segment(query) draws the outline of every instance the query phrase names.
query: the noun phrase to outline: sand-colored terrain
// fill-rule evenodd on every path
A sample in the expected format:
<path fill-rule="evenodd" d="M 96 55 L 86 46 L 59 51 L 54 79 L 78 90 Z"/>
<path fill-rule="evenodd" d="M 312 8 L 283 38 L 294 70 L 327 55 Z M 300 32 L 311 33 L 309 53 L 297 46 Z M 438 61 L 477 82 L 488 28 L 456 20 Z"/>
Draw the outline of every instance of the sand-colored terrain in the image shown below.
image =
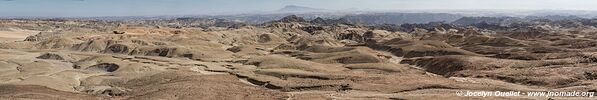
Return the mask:
<path fill-rule="evenodd" d="M 27 37 L 31 35 L 37 34 L 39 32 L 31 31 L 0 31 L 0 42 L 6 42 L 19 41 L 23 40 Z"/>
<path fill-rule="evenodd" d="M 458 100 L 492 99 L 499 100 L 519 99 L 523 100 L 572 99 L 594 99 L 586 97 L 467 97 L 455 95 L 459 91 L 573 91 L 594 92 L 597 88 L 597 74 L 595 50 L 596 38 L 591 35 L 596 29 L 567 28 L 545 31 L 534 31 L 542 28 L 528 29 L 533 31 L 500 32 L 488 33 L 477 28 L 465 26 L 437 27 L 430 29 L 417 28 L 412 31 L 391 31 L 359 25 L 308 21 L 296 16 L 289 16 L 282 19 L 259 25 L 251 25 L 232 23 L 217 23 L 199 20 L 187 25 L 184 21 L 159 20 L 139 21 L 89 21 L 81 20 L 51 21 L 43 20 L 3 21 L 4 28 L 8 28 L 39 31 L 16 32 L 0 31 L 0 40 L 6 41 L 0 44 L 0 99 L 128 100 L 282 100 L 327 100 L 331 99 L 350 100 L 378 99 L 383 100 L 427 100 L 431 99 Z M 206 25 L 215 27 L 198 27 L 194 24 Z M 584 32 L 568 32 L 572 29 L 580 30 Z"/>

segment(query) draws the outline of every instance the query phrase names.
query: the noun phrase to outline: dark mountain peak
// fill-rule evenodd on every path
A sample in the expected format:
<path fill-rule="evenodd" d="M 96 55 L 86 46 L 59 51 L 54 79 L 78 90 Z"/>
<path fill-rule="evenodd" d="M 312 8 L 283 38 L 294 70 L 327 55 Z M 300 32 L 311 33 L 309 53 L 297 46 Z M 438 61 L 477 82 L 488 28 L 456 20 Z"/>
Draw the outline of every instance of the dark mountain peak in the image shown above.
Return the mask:
<path fill-rule="evenodd" d="M 294 15 L 288 15 L 290 16 L 283 17 L 283 18 L 278 21 L 280 22 L 306 22 L 305 19 L 304 19 L 301 17 Z"/>
<path fill-rule="evenodd" d="M 325 24 L 326 22 L 326 20 L 320 17 L 318 17 L 310 21 L 312 23 Z"/>

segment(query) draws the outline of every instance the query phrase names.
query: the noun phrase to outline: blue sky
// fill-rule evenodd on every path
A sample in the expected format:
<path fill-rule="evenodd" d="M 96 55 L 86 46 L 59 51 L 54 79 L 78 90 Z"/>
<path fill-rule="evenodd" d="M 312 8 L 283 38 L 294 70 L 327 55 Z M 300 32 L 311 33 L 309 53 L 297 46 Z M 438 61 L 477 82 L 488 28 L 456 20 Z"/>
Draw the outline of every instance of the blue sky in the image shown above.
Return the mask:
<path fill-rule="evenodd" d="M 267 11 L 273 11 L 281 8 L 287 5 L 294 5 L 337 10 L 355 8 L 361 9 L 378 10 L 415 9 L 551 9 L 559 10 L 563 9 L 568 10 L 597 10 L 597 0 L 0 0 L 0 16 L 122 16 L 167 15 L 184 15 L 207 14 L 237 13 L 244 12 Z"/>

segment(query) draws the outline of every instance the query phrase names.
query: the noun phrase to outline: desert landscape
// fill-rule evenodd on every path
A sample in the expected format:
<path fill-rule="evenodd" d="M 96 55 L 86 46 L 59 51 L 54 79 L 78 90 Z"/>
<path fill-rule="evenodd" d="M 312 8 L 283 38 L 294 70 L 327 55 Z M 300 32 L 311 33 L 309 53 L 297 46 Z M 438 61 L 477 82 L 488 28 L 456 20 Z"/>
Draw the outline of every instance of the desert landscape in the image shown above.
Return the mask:
<path fill-rule="evenodd" d="M 72 20 L 23 20 L 5 19 L 1 21 L 2 36 L 0 64 L 2 68 L 0 76 L 1 87 L 0 98 L 7 99 L 197 99 L 382 99 L 417 99 L 442 98 L 456 100 L 477 98 L 456 96 L 454 92 L 465 90 L 507 91 L 595 91 L 597 75 L 595 48 L 597 44 L 595 26 L 597 21 L 588 19 L 576 19 L 554 21 L 548 20 L 533 20 L 501 26 L 505 22 L 487 23 L 486 19 L 465 17 L 451 23 L 404 24 L 398 27 L 402 31 L 389 31 L 381 25 L 368 25 L 345 23 L 332 19 L 322 19 L 306 20 L 301 17 L 292 15 L 260 25 L 245 24 L 231 21 L 213 21 L 216 19 L 184 18 L 160 20 L 108 21 Z M 549 99 L 544 97 L 486 97 L 483 99 Z M 32 32 L 39 32 L 32 35 L 27 35 Z"/>
<path fill-rule="evenodd" d="M 512 91 L 527 92 L 560 91 L 597 92 L 597 19 L 575 16 L 556 15 L 515 17 L 493 16 L 486 17 L 447 13 L 370 12 L 357 14 L 319 13 L 309 12 L 323 10 L 292 5 L 279 10 L 286 12 L 273 14 L 175 17 L 124 17 L 48 18 L 0 18 L 0 99 L 5 100 L 435 100 L 475 100 L 480 99 L 503 100 L 590 100 L 596 97 L 574 97 L 520 96 L 463 96 L 457 93 L 464 91 Z M 299 13 L 295 11 L 310 11 Z"/>

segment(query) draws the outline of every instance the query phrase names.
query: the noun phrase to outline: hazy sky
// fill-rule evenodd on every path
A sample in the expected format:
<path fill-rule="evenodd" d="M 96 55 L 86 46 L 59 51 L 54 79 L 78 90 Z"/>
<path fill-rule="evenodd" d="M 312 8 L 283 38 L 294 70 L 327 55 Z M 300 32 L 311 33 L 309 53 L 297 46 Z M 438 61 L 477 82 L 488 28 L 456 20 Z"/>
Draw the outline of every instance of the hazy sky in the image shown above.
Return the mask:
<path fill-rule="evenodd" d="M 597 0 L 0 0 L 0 16 L 126 16 L 149 15 L 179 15 L 202 14 L 231 13 L 263 11 L 274 11 L 288 5 L 295 5 L 336 10 L 348 9 L 355 8 L 359 9 L 380 10 L 413 9 L 540 9 L 563 10 L 597 10 Z"/>

